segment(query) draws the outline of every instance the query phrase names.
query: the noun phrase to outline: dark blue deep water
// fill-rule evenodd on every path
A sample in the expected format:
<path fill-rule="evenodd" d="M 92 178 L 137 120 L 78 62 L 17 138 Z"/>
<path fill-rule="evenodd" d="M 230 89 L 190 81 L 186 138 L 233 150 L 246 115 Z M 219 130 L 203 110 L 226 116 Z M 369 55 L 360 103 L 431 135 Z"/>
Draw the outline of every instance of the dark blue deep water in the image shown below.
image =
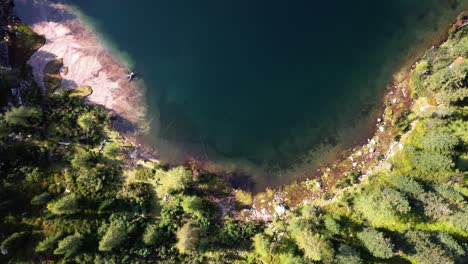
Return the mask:
<path fill-rule="evenodd" d="M 366 0 L 304 1 L 248 0 L 132 0 L 73 0 L 69 1 L 81 10 L 110 43 L 129 56 L 134 64 L 134 70 L 141 74 L 145 82 L 149 115 L 153 121 L 148 140 L 157 148 L 162 159 L 179 162 L 190 157 L 222 164 L 237 164 L 241 167 L 257 167 L 271 176 L 285 175 L 293 167 L 315 162 L 322 152 L 336 145 L 349 146 L 368 130 L 372 110 L 381 100 L 386 85 L 391 79 L 395 67 L 404 61 L 413 49 L 437 32 L 444 31 L 457 14 L 457 1 L 429 0 L 400 0 L 384 1 Z"/>

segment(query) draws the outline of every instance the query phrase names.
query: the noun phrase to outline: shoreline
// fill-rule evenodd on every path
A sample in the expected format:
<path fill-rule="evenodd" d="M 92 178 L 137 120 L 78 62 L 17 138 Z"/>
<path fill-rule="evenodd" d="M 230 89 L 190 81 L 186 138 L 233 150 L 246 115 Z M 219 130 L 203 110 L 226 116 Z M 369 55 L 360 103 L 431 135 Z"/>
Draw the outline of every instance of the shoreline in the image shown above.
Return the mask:
<path fill-rule="evenodd" d="M 43 70 L 47 62 L 56 58 L 64 58 L 64 67 L 68 67 L 68 73 L 62 76 L 62 85 L 67 88 L 73 88 L 80 85 L 90 85 L 93 89 L 93 93 L 85 100 L 89 103 L 102 105 L 115 117 L 111 124 L 120 134 L 136 148 L 140 149 L 145 159 L 153 159 L 158 156 L 153 147 L 145 144 L 145 140 L 138 136 L 141 130 L 147 123 L 146 108 L 143 95 L 143 88 L 128 82 L 123 76 L 127 73 L 126 68 L 102 43 L 97 35 L 65 6 L 60 4 L 52 4 L 46 1 L 30 3 L 33 0 L 17 0 L 17 3 L 31 4 L 40 9 L 36 14 L 39 22 L 29 26 L 37 33 L 46 37 L 47 43 L 34 54 L 29 63 L 33 68 L 35 80 L 43 88 Z M 394 66 L 396 74 L 389 78 L 386 87 L 368 118 L 366 133 L 360 135 L 350 144 L 334 148 L 318 161 L 314 170 L 310 170 L 310 174 L 293 179 L 289 179 L 282 183 L 266 186 L 278 190 L 297 182 L 306 182 L 308 178 L 320 178 L 329 169 L 345 161 L 359 149 L 373 138 L 378 132 L 378 126 L 376 119 L 382 116 L 389 93 L 395 89 L 392 84 L 396 78 L 395 75 L 409 70 L 414 62 L 424 53 L 428 46 L 439 42 L 446 37 L 446 28 L 435 34 L 430 40 L 415 47 L 402 62 Z M 195 161 L 200 168 L 220 175 L 239 172 L 237 169 L 221 168 L 213 168 L 209 162 Z M 54 55 L 44 59 L 46 53 Z M 183 165 L 194 161 L 188 160 Z M 333 186 L 332 182 L 328 186 Z"/>
<path fill-rule="evenodd" d="M 44 69 L 47 63 L 55 59 L 63 59 L 64 69 L 61 73 L 63 87 L 70 89 L 83 85 L 91 86 L 93 92 L 85 98 L 86 103 L 102 105 L 109 111 L 112 117 L 112 126 L 124 137 L 136 147 L 141 146 L 139 136 L 144 131 L 148 125 L 143 83 L 139 81 L 128 82 L 125 77 L 130 69 L 104 46 L 98 35 L 89 26 L 82 22 L 72 9 L 65 5 L 52 3 L 48 1 L 16 0 L 15 13 L 35 32 L 39 35 L 43 35 L 46 39 L 46 43 L 28 60 L 28 64 L 32 67 L 35 80 L 44 92 Z M 147 151 L 151 151 L 151 148 L 141 147 Z"/>
<path fill-rule="evenodd" d="M 375 117 L 371 122 L 368 136 L 363 138 L 363 143 L 358 143 L 337 153 L 336 157 L 331 157 L 328 162 L 318 168 L 312 177 L 299 180 L 273 188 L 270 197 L 268 190 L 255 195 L 251 211 L 246 218 L 264 221 L 270 221 L 275 218 L 277 204 L 292 210 L 307 204 L 313 204 L 314 200 L 328 203 L 338 198 L 345 190 L 361 185 L 366 179 L 370 175 L 385 164 L 390 157 L 404 146 L 395 137 L 404 137 L 411 129 L 403 133 L 399 132 L 394 124 L 388 122 L 398 114 L 406 110 L 411 110 L 416 100 L 412 97 L 408 82 L 411 72 L 415 65 L 429 50 L 442 45 L 447 41 L 449 32 L 459 21 L 460 13 L 454 22 L 448 24 L 445 30 L 434 34 L 431 39 L 415 48 L 408 54 L 407 58 L 395 67 L 394 73 L 385 90 L 383 96 L 371 115 Z M 345 186 L 339 186 L 342 181 L 350 179 L 352 172 L 360 172 L 358 181 Z M 393 114 L 388 115 L 388 110 L 392 110 Z M 384 157 L 379 160 L 379 156 Z"/>

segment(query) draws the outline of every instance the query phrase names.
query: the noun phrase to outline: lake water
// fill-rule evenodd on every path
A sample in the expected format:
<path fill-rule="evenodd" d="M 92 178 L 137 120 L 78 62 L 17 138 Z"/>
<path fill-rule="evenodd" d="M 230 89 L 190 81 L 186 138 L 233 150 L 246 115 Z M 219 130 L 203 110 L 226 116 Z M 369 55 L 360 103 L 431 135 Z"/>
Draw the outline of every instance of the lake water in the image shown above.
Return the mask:
<path fill-rule="evenodd" d="M 254 173 L 260 183 L 266 185 L 276 184 L 292 177 L 306 176 L 327 152 L 349 146 L 369 130 L 371 113 L 380 100 L 396 66 L 404 61 L 412 50 L 437 32 L 444 31 L 466 2 L 435 0 L 399 0 L 385 1 L 363 0 L 352 1 L 346 0 L 326 1 L 224 0 L 181 1 L 177 0 L 74 0 L 69 1 L 80 10 L 108 42 L 132 61 L 134 70 L 142 76 L 146 85 L 146 95 L 153 126 L 147 140 L 155 146 L 163 160 L 178 163 L 190 158 L 206 161 L 214 168 L 239 168 Z"/>

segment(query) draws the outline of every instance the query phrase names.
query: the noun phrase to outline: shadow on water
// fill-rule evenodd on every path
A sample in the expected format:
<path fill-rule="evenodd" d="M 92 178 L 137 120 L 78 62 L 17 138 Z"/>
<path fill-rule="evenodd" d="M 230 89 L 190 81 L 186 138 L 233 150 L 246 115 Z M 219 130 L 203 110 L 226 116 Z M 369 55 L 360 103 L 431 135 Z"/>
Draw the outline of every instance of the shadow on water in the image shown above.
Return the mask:
<path fill-rule="evenodd" d="M 77 17 L 64 10 L 54 6 L 54 2 L 59 3 L 60 1 L 34 0 L 15 0 L 15 12 L 21 19 L 25 24 L 32 25 L 37 23 L 46 22 L 64 22 L 75 19 Z M 52 10 L 49 9 L 52 8 Z"/>

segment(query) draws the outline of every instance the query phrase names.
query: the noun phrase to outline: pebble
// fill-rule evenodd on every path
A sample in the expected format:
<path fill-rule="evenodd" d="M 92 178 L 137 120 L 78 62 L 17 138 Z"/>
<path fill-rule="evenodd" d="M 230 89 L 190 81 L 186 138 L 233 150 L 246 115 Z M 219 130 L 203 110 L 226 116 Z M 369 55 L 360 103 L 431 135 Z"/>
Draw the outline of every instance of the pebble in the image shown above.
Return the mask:
<path fill-rule="evenodd" d="M 379 129 L 380 132 L 384 132 L 385 130 L 386 129 L 382 126 L 380 126 Z"/>

